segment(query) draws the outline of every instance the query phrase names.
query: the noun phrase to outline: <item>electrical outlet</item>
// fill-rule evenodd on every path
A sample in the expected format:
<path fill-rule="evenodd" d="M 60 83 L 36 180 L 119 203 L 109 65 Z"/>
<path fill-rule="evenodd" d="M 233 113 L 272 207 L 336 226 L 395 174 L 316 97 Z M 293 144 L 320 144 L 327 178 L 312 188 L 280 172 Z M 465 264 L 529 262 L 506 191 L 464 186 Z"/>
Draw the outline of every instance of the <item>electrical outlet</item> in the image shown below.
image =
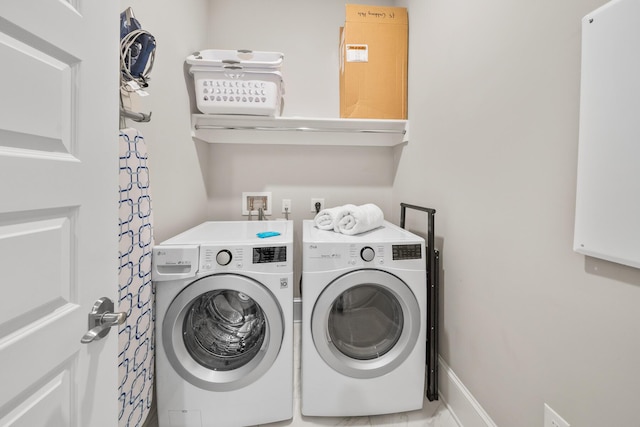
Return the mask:
<path fill-rule="evenodd" d="M 544 427 L 570 427 L 570 424 L 565 420 L 550 407 L 545 403 L 544 406 Z"/>
<path fill-rule="evenodd" d="M 316 213 L 324 209 L 325 207 L 325 203 L 323 198 L 312 198 L 311 201 L 310 210 L 312 213 Z M 316 204 L 319 203 L 319 209 L 317 209 Z"/>
<path fill-rule="evenodd" d="M 291 199 L 283 199 L 282 202 L 282 213 L 291 213 L 292 210 L 291 206 Z"/>

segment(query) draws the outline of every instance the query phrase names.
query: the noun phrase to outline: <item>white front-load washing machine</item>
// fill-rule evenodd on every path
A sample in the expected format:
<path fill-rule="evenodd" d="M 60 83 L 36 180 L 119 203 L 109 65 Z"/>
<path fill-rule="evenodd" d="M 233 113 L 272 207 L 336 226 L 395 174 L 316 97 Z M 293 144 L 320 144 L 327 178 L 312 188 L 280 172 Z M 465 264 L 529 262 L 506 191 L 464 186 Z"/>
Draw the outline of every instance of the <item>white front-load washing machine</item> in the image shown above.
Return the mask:
<path fill-rule="evenodd" d="M 159 427 L 193 427 L 248 426 L 290 419 L 293 409 L 293 221 L 213 221 L 204 223 L 154 247 L 152 276 L 156 289 L 156 370 Z"/>
<path fill-rule="evenodd" d="M 301 384 L 302 414 L 310 416 L 362 416 L 422 409 L 424 400 L 426 343 L 426 275 L 424 239 L 386 221 L 383 226 L 368 232 L 351 236 L 319 229 L 310 221 L 303 221 Z"/>

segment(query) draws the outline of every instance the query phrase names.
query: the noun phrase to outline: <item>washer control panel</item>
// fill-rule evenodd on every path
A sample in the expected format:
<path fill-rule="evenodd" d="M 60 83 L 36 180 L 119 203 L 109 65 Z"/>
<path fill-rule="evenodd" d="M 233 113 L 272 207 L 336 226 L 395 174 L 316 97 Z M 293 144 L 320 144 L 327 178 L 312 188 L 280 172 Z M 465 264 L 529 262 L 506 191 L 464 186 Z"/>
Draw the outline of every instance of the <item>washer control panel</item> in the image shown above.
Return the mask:
<path fill-rule="evenodd" d="M 207 245 L 200 246 L 199 272 L 242 271 L 260 271 L 264 272 L 277 271 L 281 271 L 286 267 L 292 265 L 291 256 L 291 245 L 287 244 L 282 245 L 264 246 L 242 245 L 237 246 Z"/>
<path fill-rule="evenodd" d="M 286 262 L 287 258 L 287 246 L 271 246 L 269 247 L 253 247 L 253 264 Z"/>

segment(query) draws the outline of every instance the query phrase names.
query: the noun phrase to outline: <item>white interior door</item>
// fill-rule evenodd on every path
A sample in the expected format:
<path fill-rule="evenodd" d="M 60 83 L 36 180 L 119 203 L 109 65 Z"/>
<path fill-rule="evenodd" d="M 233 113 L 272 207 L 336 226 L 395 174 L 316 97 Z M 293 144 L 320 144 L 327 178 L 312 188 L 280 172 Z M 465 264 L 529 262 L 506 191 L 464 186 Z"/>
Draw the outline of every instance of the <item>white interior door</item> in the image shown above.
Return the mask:
<path fill-rule="evenodd" d="M 0 302 L 0 426 L 52 426 L 105 427 L 117 425 L 117 329 L 103 339 L 89 344 L 81 344 L 80 339 L 87 330 L 87 316 L 96 299 L 106 296 L 117 302 L 117 223 L 118 153 L 117 149 L 118 103 L 118 3 L 111 1 L 79 0 L 1 0 L 0 8 L 0 278 L 2 293 Z"/>

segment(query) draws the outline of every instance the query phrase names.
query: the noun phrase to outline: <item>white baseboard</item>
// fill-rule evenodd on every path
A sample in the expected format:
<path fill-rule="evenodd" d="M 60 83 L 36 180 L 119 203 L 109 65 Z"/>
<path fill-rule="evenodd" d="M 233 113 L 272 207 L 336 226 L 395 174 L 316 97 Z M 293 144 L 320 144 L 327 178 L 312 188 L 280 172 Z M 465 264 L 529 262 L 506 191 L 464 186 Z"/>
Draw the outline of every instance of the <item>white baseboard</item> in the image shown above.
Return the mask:
<path fill-rule="evenodd" d="M 438 368 L 439 372 L 439 397 L 446 404 L 454 418 L 460 427 L 498 427 L 495 423 L 442 358 L 439 355 L 439 364 Z"/>

